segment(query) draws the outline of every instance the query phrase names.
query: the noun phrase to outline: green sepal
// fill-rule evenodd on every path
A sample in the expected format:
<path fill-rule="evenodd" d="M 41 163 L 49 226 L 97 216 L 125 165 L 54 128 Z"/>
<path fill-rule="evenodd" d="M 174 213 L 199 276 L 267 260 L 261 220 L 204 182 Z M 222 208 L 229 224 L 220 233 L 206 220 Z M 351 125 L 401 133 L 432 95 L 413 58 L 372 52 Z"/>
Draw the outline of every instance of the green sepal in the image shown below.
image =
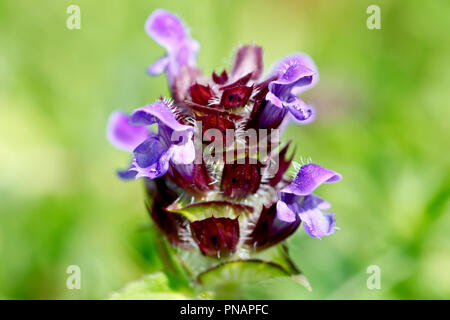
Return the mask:
<path fill-rule="evenodd" d="M 251 207 L 236 203 L 228 201 L 207 201 L 205 202 L 201 202 L 184 206 L 179 206 L 179 204 L 175 203 L 165 209 L 169 210 L 168 211 L 177 213 L 182 215 L 192 222 L 209 218 L 213 216 L 217 218 L 229 218 L 233 219 L 237 218 L 242 214 L 247 214 L 253 211 Z"/>

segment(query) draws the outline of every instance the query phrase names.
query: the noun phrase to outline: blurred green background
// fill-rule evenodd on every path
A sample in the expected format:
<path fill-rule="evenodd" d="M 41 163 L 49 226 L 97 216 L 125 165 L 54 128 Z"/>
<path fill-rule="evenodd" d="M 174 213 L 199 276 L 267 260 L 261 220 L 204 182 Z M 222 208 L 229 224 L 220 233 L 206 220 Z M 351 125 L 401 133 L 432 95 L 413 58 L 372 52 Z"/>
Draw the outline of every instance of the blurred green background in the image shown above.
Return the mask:
<path fill-rule="evenodd" d="M 206 74 L 229 66 L 236 45 L 253 42 L 264 47 L 266 68 L 287 54 L 302 51 L 310 54 L 318 66 L 321 78 L 318 85 L 302 97 L 316 106 L 319 115 L 313 124 L 289 128 L 284 137 L 293 139 L 297 150 L 297 161 L 302 156 L 341 173 L 344 178 L 341 182 L 321 187 L 318 193 L 332 203 L 341 231 L 320 241 L 298 231 L 288 242 L 292 257 L 308 277 L 313 289 L 310 294 L 292 280 L 272 280 L 245 288 L 247 298 L 319 299 L 411 299 L 450 298 L 450 56 L 450 2 L 445 0 L 423 1 L 363 1 L 227 0 L 166 1 L 46 0 L 0 0 L 0 299 L 56 299 L 103 298 L 126 283 L 162 267 L 154 248 L 154 235 L 143 228 L 150 223 L 144 207 L 142 185 L 138 182 L 123 182 L 116 178 L 115 170 L 128 164 L 128 155 L 111 147 L 105 139 L 106 121 L 111 111 L 117 109 L 129 111 L 168 93 L 165 77 L 149 78 L 145 72 L 147 66 L 165 52 L 144 33 L 144 21 L 155 8 L 163 7 L 182 17 L 201 46 L 198 63 Z M 79 264 L 82 275 L 81 290 L 66 290 L 66 267 Z M 66 9 L 72 3 L 81 7 L 81 30 L 68 30 Z M 381 30 L 368 30 L 366 9 L 372 3 L 381 7 Z M 381 290 L 368 290 L 366 268 L 377 264 L 381 270 Z"/>

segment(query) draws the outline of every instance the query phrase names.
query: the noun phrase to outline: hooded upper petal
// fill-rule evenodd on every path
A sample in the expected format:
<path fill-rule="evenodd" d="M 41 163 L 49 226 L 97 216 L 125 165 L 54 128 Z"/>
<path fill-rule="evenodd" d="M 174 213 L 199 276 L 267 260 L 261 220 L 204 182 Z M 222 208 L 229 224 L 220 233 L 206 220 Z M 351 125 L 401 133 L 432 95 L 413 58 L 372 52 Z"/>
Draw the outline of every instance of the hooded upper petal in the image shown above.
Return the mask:
<path fill-rule="evenodd" d="M 297 59 L 293 59 L 289 58 L 281 64 L 277 71 L 279 76 L 277 80 L 272 81 L 271 86 L 278 85 L 288 85 L 293 87 L 296 86 L 306 85 L 311 83 L 314 71 L 302 64 Z"/>
<path fill-rule="evenodd" d="M 282 193 L 289 193 L 294 194 L 300 196 L 305 196 L 311 194 L 317 187 L 323 183 L 328 183 L 335 182 L 341 179 L 342 177 L 341 175 L 331 170 L 327 169 L 315 164 L 308 164 L 302 166 L 293 182 L 281 190 Z"/>
<path fill-rule="evenodd" d="M 314 71 L 303 65 L 296 59 L 289 58 L 282 62 L 276 71 L 278 75 L 277 79 L 269 83 L 269 92 L 276 96 L 283 101 L 287 99 L 292 93 L 293 88 L 306 86 L 311 84 L 313 80 Z"/>
<path fill-rule="evenodd" d="M 119 149 L 126 151 L 131 151 L 150 136 L 150 133 L 148 129 L 142 126 L 131 125 L 129 116 L 124 113 L 118 111 L 114 111 L 110 116 L 107 127 L 107 138 L 112 145 Z"/>
<path fill-rule="evenodd" d="M 159 101 L 156 103 L 139 108 L 134 111 L 131 116 L 131 123 L 135 125 L 145 126 L 147 125 L 151 125 L 155 123 L 160 123 L 165 125 L 171 129 L 178 132 L 187 131 L 191 131 L 194 129 L 190 126 L 184 125 L 178 122 L 173 113 L 170 109 L 168 105 L 163 102 Z"/>
<path fill-rule="evenodd" d="M 178 47 L 179 43 L 185 40 L 188 36 L 185 27 L 179 18 L 178 18 L 173 14 L 163 9 L 157 9 L 150 15 L 145 24 L 145 30 L 156 42 L 170 51 Z"/>
<path fill-rule="evenodd" d="M 296 95 L 303 91 L 312 87 L 318 82 L 318 71 L 312 59 L 306 54 L 297 54 L 295 55 L 289 56 L 279 62 L 275 70 L 275 71 L 279 76 L 277 80 L 273 81 L 273 85 L 288 85 L 290 89 L 289 93 Z"/>
<path fill-rule="evenodd" d="M 319 80 L 319 75 L 318 70 L 314 62 L 310 56 L 306 54 L 302 53 L 292 56 L 292 57 L 298 61 L 303 65 L 309 69 L 313 71 L 313 75 L 311 83 L 309 85 L 299 86 L 294 87 L 291 92 L 292 94 L 297 95 L 306 90 L 308 90 L 315 86 Z"/>

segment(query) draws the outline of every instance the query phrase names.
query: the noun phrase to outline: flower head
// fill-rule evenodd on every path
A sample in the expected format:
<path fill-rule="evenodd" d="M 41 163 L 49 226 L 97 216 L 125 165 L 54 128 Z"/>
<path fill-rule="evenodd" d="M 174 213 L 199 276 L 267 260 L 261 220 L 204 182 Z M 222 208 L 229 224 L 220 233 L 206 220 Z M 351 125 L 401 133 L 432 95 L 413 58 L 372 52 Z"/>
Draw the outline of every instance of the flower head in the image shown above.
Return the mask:
<path fill-rule="evenodd" d="M 302 166 L 294 179 L 286 174 L 293 158 L 287 156 L 288 144 L 283 146 L 276 137 L 282 123 L 294 118 L 297 122 L 311 121 L 313 109 L 296 96 L 317 83 L 318 73 L 313 61 L 305 54 L 297 54 L 282 60 L 271 73 L 263 77 L 262 48 L 254 45 L 243 46 L 238 49 L 230 71 L 213 72 L 211 76 L 202 75 L 195 65 L 199 45 L 189 35 L 187 29 L 175 15 L 160 9 L 152 13 L 145 25 L 147 33 L 166 50 L 168 54 L 149 67 L 149 74 L 166 73 L 172 93 L 173 102 L 164 99 L 135 110 L 129 115 L 117 112 L 112 113 L 108 126 L 108 139 L 115 147 L 132 152 L 131 166 L 118 174 L 123 178 L 144 178 L 149 196 L 153 201 L 149 208 L 152 218 L 173 244 L 189 249 L 197 248 L 204 256 L 227 257 L 235 255 L 242 258 L 249 252 L 262 250 L 280 243 L 295 231 L 301 224 L 310 236 L 318 238 L 331 234 L 336 230 L 334 213 L 322 213 L 331 205 L 311 193 L 321 184 L 338 181 L 342 176 L 313 163 Z M 229 139 L 229 132 L 233 133 L 233 139 Z M 154 133 L 150 128 L 156 126 Z"/>

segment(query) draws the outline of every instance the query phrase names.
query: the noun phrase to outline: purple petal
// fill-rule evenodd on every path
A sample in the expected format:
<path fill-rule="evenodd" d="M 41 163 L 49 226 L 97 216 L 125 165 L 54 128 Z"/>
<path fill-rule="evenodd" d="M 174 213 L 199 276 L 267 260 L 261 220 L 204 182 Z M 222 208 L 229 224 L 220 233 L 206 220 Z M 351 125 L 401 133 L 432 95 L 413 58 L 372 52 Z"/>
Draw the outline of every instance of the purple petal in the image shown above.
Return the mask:
<path fill-rule="evenodd" d="M 312 116 L 313 113 L 311 108 L 299 98 L 293 95 L 291 95 L 282 105 L 288 108 L 290 112 L 297 121 L 305 121 L 309 120 Z"/>
<path fill-rule="evenodd" d="M 312 87 L 318 82 L 318 73 L 317 68 L 314 63 L 312 59 L 306 54 L 298 54 L 289 56 L 282 60 L 278 65 L 275 72 L 277 72 L 280 76 L 278 80 L 275 83 L 287 85 L 290 84 L 292 88 L 290 93 L 296 95 L 303 91 Z"/>
<path fill-rule="evenodd" d="M 286 203 L 282 201 L 278 201 L 277 204 L 277 218 L 282 221 L 287 222 L 294 222 L 296 219 L 296 215 Z"/>
<path fill-rule="evenodd" d="M 280 62 L 274 71 L 278 76 L 276 80 L 270 82 L 268 86 L 269 90 L 266 96 L 266 100 L 270 101 L 275 105 L 280 106 L 280 103 L 288 108 L 290 106 L 295 108 L 290 108 L 293 115 L 298 121 L 304 121 L 312 117 L 312 111 L 307 111 L 308 109 L 301 100 L 297 101 L 292 93 L 297 88 L 309 87 L 312 83 L 318 81 L 314 78 L 317 72 L 311 58 L 305 58 L 304 55 L 297 55 L 286 58 Z M 301 111 L 295 109 L 300 107 Z"/>
<path fill-rule="evenodd" d="M 283 108 L 283 101 L 281 99 L 271 92 L 268 92 L 266 96 L 266 100 L 270 102 L 275 106 L 279 108 Z"/>
<path fill-rule="evenodd" d="M 168 53 L 167 59 L 168 63 L 165 69 L 169 82 L 170 86 L 173 87 L 178 78 L 181 77 L 186 78 L 186 71 L 183 71 L 187 68 L 194 68 L 196 64 L 196 58 L 199 47 L 198 43 L 194 40 L 190 39 L 179 44 L 176 50 Z M 195 72 L 188 71 L 192 74 Z"/>
<path fill-rule="evenodd" d="M 147 70 L 148 74 L 153 75 L 157 75 L 165 71 L 169 63 L 169 58 L 167 57 L 163 57 L 158 60 L 150 66 L 149 67 Z"/>
<path fill-rule="evenodd" d="M 293 182 L 289 185 L 280 191 L 286 193 L 291 193 L 296 195 L 303 196 L 311 194 L 317 187 L 323 183 L 329 183 L 337 181 L 343 177 L 341 175 L 331 170 L 327 169 L 315 164 L 308 164 L 302 166 Z"/>
<path fill-rule="evenodd" d="M 312 120 L 313 113 L 312 108 L 308 107 L 304 102 L 292 94 L 293 88 L 309 86 L 314 81 L 314 76 L 316 73 L 315 69 L 309 69 L 315 67 L 311 61 L 301 55 L 285 58 L 275 69 L 276 80 L 271 81 L 268 86 L 269 91 L 266 95 L 265 99 L 270 102 L 266 106 L 263 112 L 268 108 L 269 112 L 264 112 L 264 116 L 269 119 L 273 118 L 272 114 L 274 107 L 283 108 L 287 108 L 295 120 L 303 122 Z M 263 121 L 262 124 L 267 125 L 267 121 Z"/>
<path fill-rule="evenodd" d="M 118 111 L 114 111 L 110 116 L 107 127 L 107 138 L 112 145 L 119 149 L 126 151 L 131 151 L 150 136 L 150 133 L 148 129 L 142 126 L 135 126 L 130 124 L 129 120 L 129 116 L 123 113 Z"/>
<path fill-rule="evenodd" d="M 263 68 L 262 48 L 254 45 L 247 45 L 238 49 L 234 62 L 232 70 L 232 75 L 233 79 L 238 79 L 244 76 L 249 73 L 253 73 L 250 79 L 257 80 L 261 76 Z"/>
<path fill-rule="evenodd" d="M 176 53 L 170 56 L 175 60 L 173 64 L 179 67 L 179 71 L 177 69 L 178 73 L 183 66 L 187 66 L 194 67 L 196 64 L 196 54 L 199 50 L 199 46 L 198 42 L 192 39 L 186 39 L 185 41 L 181 42 L 178 46 Z"/>
<path fill-rule="evenodd" d="M 282 63 L 277 71 L 278 71 L 279 75 L 278 79 L 272 82 L 273 84 L 288 85 L 292 85 L 296 84 L 301 85 L 306 85 L 311 83 L 314 75 L 314 71 L 303 65 L 296 59 L 289 58 Z M 302 80 L 302 82 L 298 84 L 298 80 Z"/>
<path fill-rule="evenodd" d="M 334 213 L 324 213 L 320 210 L 326 210 L 331 207 L 329 203 L 314 195 L 310 195 L 303 197 L 289 193 L 285 193 L 281 192 L 279 195 L 280 199 L 277 203 L 277 218 L 282 221 L 289 222 L 295 222 L 297 214 L 302 222 L 305 230 L 310 236 L 318 238 L 334 233 L 336 231 Z M 298 203 L 302 200 L 301 204 Z"/>
<path fill-rule="evenodd" d="M 329 204 L 323 200 L 315 196 L 311 195 L 306 197 L 303 202 L 298 208 L 298 212 L 299 216 L 303 223 L 303 226 L 305 230 L 310 236 L 315 237 L 320 239 L 323 236 L 329 235 L 334 233 L 336 229 L 335 224 L 335 219 L 333 213 L 325 213 L 321 212 L 320 208 L 329 208 Z"/>
<path fill-rule="evenodd" d="M 159 44 L 164 47 L 169 51 L 172 51 L 173 49 L 178 47 L 179 43 L 183 41 L 187 36 L 186 28 L 180 20 L 176 16 L 169 12 L 163 9 L 156 9 L 150 16 L 147 20 L 145 25 L 145 29 L 148 34 Z"/>
<path fill-rule="evenodd" d="M 306 196 L 303 201 L 301 205 L 301 207 L 305 210 L 319 209 L 320 210 L 327 210 L 331 208 L 331 206 L 328 202 L 313 194 L 309 194 L 311 195 Z"/>
<path fill-rule="evenodd" d="M 178 145 L 175 144 L 171 146 L 172 152 L 173 152 L 171 160 L 172 160 L 174 164 L 191 164 L 194 162 L 195 158 L 195 149 L 194 142 L 189 137 L 189 139 L 186 143 Z"/>
<path fill-rule="evenodd" d="M 149 167 L 158 161 L 165 152 L 167 152 L 167 148 L 164 147 L 159 140 L 159 136 L 155 135 L 146 140 L 142 143 L 133 151 L 135 160 L 138 165 L 143 168 Z"/>
<path fill-rule="evenodd" d="M 144 168 L 139 166 L 136 160 L 133 162 L 132 167 L 128 170 L 131 171 L 136 172 L 135 179 L 143 177 L 148 177 L 146 178 L 154 179 L 160 177 L 166 173 L 169 167 L 169 163 L 171 155 L 171 151 L 170 149 L 160 155 L 159 159 L 153 164 L 149 166 Z"/>
<path fill-rule="evenodd" d="M 180 124 L 176 119 L 169 106 L 164 103 L 159 101 L 151 105 L 145 106 L 135 110 L 131 116 L 131 123 L 142 126 L 149 125 L 159 122 L 167 126 L 175 131 L 186 131 L 188 132 L 193 131 L 193 127 Z"/>
<path fill-rule="evenodd" d="M 308 104 L 307 106 L 308 108 L 307 115 L 309 115 L 309 117 L 305 120 L 299 120 L 294 116 L 292 112 L 289 112 L 286 117 L 283 123 L 280 127 L 280 130 L 284 129 L 283 125 L 287 125 L 291 123 L 291 122 L 295 122 L 297 124 L 306 125 L 313 122 L 315 119 L 316 113 L 315 109 L 312 105 Z"/>
<path fill-rule="evenodd" d="M 184 67 L 194 67 L 196 63 L 196 58 L 199 47 L 198 42 L 191 38 L 188 33 L 187 29 L 177 17 L 168 11 L 161 9 L 156 9 L 146 21 L 145 28 L 147 32 L 157 43 L 166 48 L 167 52 L 167 56 L 159 60 L 148 68 L 149 74 L 154 75 L 166 71 L 170 86 L 172 87 L 176 79 Z"/>
<path fill-rule="evenodd" d="M 122 179 L 125 180 L 135 179 L 137 172 L 135 171 L 130 171 L 130 168 L 127 169 L 123 170 L 121 170 L 117 171 L 118 176 Z"/>
<path fill-rule="evenodd" d="M 291 93 L 295 95 L 299 95 L 301 93 L 306 90 L 308 90 L 316 85 L 319 80 L 319 75 L 318 70 L 314 62 L 309 55 L 305 54 L 299 54 L 294 56 L 303 62 L 301 63 L 314 72 L 314 75 L 310 84 L 305 86 L 294 87 Z"/>

